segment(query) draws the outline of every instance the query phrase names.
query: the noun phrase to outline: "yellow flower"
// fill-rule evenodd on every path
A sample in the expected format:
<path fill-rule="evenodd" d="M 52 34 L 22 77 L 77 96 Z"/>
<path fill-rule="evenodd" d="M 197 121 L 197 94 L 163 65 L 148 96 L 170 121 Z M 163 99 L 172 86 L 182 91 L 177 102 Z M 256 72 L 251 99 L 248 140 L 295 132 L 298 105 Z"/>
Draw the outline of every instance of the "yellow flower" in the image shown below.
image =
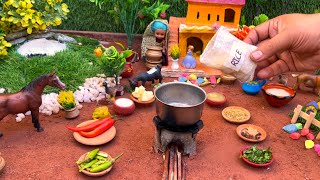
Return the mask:
<path fill-rule="evenodd" d="M 63 108 L 69 110 L 67 109 L 71 109 L 74 108 L 76 104 L 75 103 L 75 99 L 72 91 L 60 91 L 59 95 L 58 96 L 58 102 Z"/>
<path fill-rule="evenodd" d="M 61 18 L 57 18 L 57 16 L 54 20 L 54 22 L 56 25 L 60 25 L 62 23 Z"/>

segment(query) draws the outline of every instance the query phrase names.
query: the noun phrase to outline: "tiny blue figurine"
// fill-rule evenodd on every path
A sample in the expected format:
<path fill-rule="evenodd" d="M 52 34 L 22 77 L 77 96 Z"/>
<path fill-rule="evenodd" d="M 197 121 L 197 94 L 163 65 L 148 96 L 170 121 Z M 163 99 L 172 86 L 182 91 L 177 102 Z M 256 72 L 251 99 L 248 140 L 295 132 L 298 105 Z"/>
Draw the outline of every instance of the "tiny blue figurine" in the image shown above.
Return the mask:
<path fill-rule="evenodd" d="M 183 60 L 183 64 L 182 65 L 186 68 L 191 69 L 196 67 L 196 60 L 193 56 L 193 51 L 194 47 L 191 45 L 189 45 L 187 55 Z"/>
<path fill-rule="evenodd" d="M 266 80 L 255 80 L 253 81 L 249 81 L 245 82 L 242 84 L 242 88 L 244 91 L 246 93 L 250 95 L 255 95 L 259 93 L 262 87 L 266 82 Z"/>

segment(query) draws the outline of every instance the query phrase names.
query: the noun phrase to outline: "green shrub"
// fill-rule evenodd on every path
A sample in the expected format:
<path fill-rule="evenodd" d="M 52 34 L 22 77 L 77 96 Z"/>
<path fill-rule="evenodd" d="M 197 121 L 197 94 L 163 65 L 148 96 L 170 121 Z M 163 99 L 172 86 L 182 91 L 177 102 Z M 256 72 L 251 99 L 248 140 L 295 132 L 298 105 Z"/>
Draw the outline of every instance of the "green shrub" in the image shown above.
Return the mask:
<path fill-rule="evenodd" d="M 49 26 L 57 26 L 62 23 L 62 19 L 66 19 L 66 17 L 69 11 L 67 4 L 63 3 L 62 4 L 62 0 L 9 0 L 4 2 L 0 13 L 1 21 L 0 26 L 5 30 L 7 34 L 18 30 L 22 30 L 26 29 L 29 35 L 34 31 L 45 30 Z"/>
<path fill-rule="evenodd" d="M 101 10 L 93 4 L 86 0 L 64 0 L 69 5 L 70 11 L 68 15 L 68 19 L 62 25 L 57 28 L 62 29 L 79 30 L 88 31 L 113 32 L 124 32 L 123 28 L 119 25 L 115 24 L 113 18 L 107 15 L 107 7 L 103 7 L 103 10 Z M 246 0 L 246 6 L 243 8 L 242 15 L 244 15 L 247 24 L 252 24 L 254 17 L 260 14 L 266 14 L 270 18 L 272 18 L 282 14 L 289 13 L 314 13 L 315 11 L 320 9 L 320 0 L 253 0 Z M 167 17 L 173 16 L 178 17 L 185 17 L 187 12 L 187 2 L 184 0 L 163 0 L 162 2 L 166 3 L 171 5 L 167 12 Z M 150 3 L 153 3 L 157 0 L 150 0 Z M 143 33 L 143 29 L 138 33 Z"/>

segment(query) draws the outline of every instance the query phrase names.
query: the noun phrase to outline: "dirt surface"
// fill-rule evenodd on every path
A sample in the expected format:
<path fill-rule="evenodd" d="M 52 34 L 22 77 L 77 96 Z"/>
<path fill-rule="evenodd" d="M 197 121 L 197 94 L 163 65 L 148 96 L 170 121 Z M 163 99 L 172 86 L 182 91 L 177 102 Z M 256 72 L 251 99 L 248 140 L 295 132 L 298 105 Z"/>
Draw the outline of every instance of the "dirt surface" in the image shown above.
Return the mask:
<path fill-rule="evenodd" d="M 238 81 L 235 85 L 219 85 L 213 88 L 209 86 L 204 87 L 206 92 L 223 92 L 227 97 L 227 104 L 219 108 L 214 108 L 205 104 L 202 117 L 204 127 L 197 136 L 197 155 L 192 159 L 185 157 L 187 166 L 187 179 L 194 180 L 199 179 L 203 180 L 212 179 L 319 179 L 320 156 L 319 158 L 314 150 L 305 150 L 304 145 L 305 138 L 296 141 L 290 139 L 288 134 L 280 128 L 290 123 L 289 112 L 299 104 L 304 105 L 319 97 L 309 92 L 299 91 L 294 99 L 287 106 L 280 108 L 272 108 L 265 100 L 261 91 L 257 96 L 248 96 L 241 90 L 241 85 Z M 80 116 L 73 120 L 65 120 L 63 111 L 51 116 L 40 115 L 40 121 L 45 130 L 39 133 L 33 128 L 30 115 L 20 123 L 16 123 L 15 116 L 8 116 L 0 122 L 0 130 L 5 134 L 0 140 L 0 151 L 7 163 L 5 169 L 0 175 L 0 179 L 91 179 L 79 172 L 75 162 L 82 154 L 97 147 L 113 156 L 123 153 L 125 154 L 117 161 L 110 173 L 100 179 L 158 179 L 162 178 L 163 163 L 162 154 L 153 152 L 153 140 L 155 128 L 152 121 L 155 114 L 155 104 L 148 106 L 136 106 L 135 113 L 115 123 L 117 132 L 116 137 L 109 143 L 98 146 L 88 146 L 78 143 L 73 137 L 72 133 L 65 128 L 66 125 L 77 125 L 86 120 L 91 119 L 92 112 L 96 107 L 101 106 L 94 103 L 84 104 Z M 268 168 L 254 168 L 243 162 L 239 157 L 239 150 L 246 145 L 252 145 L 239 138 L 236 133 L 237 125 L 229 123 L 222 118 L 221 112 L 223 108 L 230 105 L 241 106 L 251 111 L 252 118 L 249 122 L 264 128 L 268 135 L 265 141 L 258 144 L 264 147 L 271 146 L 275 159 L 274 163 Z M 143 71 L 144 66 L 140 62 L 134 65 L 135 71 Z M 175 79 L 164 79 L 169 82 Z M 146 84 L 147 88 L 151 88 L 150 84 Z M 124 79 L 121 83 L 128 83 Z M 293 83 L 291 78 L 289 85 Z M 128 97 L 129 93 L 123 96 Z"/>

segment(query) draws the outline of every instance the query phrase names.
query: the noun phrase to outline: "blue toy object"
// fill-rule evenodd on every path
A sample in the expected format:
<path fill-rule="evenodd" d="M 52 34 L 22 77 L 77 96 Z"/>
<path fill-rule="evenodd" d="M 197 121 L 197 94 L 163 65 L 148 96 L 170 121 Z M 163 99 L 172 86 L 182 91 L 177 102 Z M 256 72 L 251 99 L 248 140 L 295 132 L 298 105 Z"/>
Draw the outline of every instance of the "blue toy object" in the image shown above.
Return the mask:
<path fill-rule="evenodd" d="M 245 82 L 242 84 L 242 88 L 244 91 L 246 93 L 250 95 L 255 95 L 259 93 L 262 87 L 266 82 L 266 80 L 255 80 L 253 81 L 249 81 Z"/>
<path fill-rule="evenodd" d="M 206 81 L 202 78 L 199 78 L 196 80 L 198 84 L 201 84 L 205 82 Z"/>
<path fill-rule="evenodd" d="M 290 134 L 298 131 L 299 130 L 297 126 L 294 124 L 290 124 L 285 126 L 282 128 L 282 129 L 288 133 Z"/>
<path fill-rule="evenodd" d="M 186 68 L 191 69 L 196 67 L 196 59 L 192 56 L 192 52 L 189 51 L 187 54 L 187 55 L 183 60 L 183 66 Z"/>
<path fill-rule="evenodd" d="M 186 82 L 187 80 L 187 78 L 185 77 L 179 77 L 178 81 L 179 79 L 179 82 Z"/>

